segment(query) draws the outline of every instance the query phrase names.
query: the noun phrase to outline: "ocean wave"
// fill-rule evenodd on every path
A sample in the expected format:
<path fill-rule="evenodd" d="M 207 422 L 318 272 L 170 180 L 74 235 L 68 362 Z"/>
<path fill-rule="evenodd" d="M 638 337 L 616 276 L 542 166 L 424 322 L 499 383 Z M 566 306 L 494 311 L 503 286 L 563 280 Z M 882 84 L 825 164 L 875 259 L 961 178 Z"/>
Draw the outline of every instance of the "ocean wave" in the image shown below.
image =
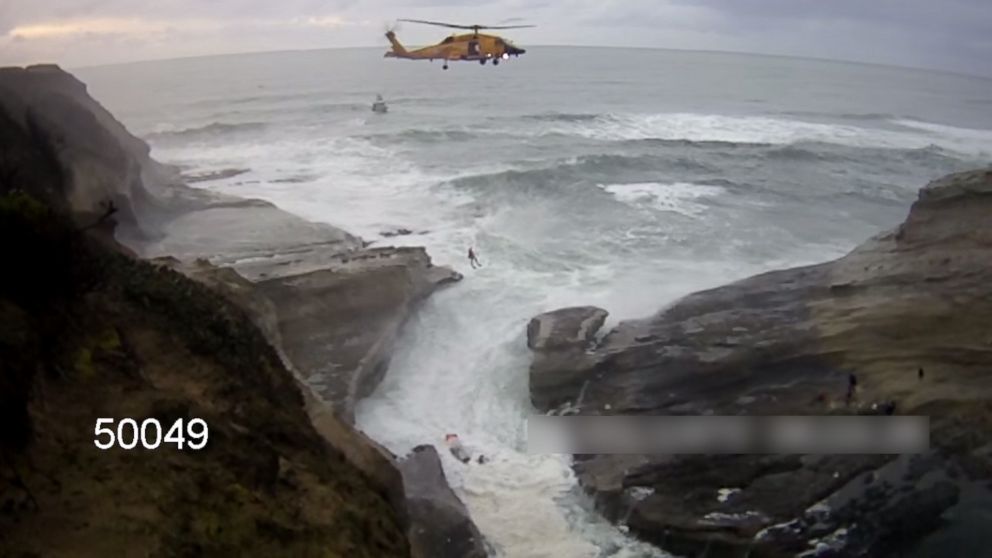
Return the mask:
<path fill-rule="evenodd" d="M 832 163 L 877 165 L 884 160 L 895 163 L 908 162 L 922 165 L 928 168 L 939 168 L 952 167 L 961 162 L 961 157 L 954 152 L 934 144 L 916 148 L 855 148 L 827 143 L 809 142 L 802 142 L 779 146 L 771 146 L 763 151 L 762 156 L 769 161 L 811 163 Z"/>
<path fill-rule="evenodd" d="M 613 174 L 625 171 L 669 171 L 674 170 L 704 172 L 712 172 L 720 170 L 715 164 L 705 162 L 693 157 L 681 156 L 674 153 L 667 153 L 645 154 L 594 154 L 575 157 L 559 163 L 559 166 L 566 166 L 581 174 Z"/>
<path fill-rule="evenodd" d="M 597 184 L 599 188 L 613 196 L 617 201 L 639 209 L 650 209 L 658 211 L 678 213 L 688 217 L 695 217 L 706 211 L 708 207 L 700 200 L 716 197 L 724 193 L 724 188 L 714 185 L 683 182 L 665 183 L 653 182 L 639 183 Z"/>
<path fill-rule="evenodd" d="M 614 141 L 645 140 L 678 140 L 696 142 L 721 142 L 737 144 L 785 144 L 807 139 L 830 138 L 847 138 L 861 133 L 860 129 L 833 125 L 760 117 L 727 116 L 684 113 L 663 113 L 659 114 L 615 114 L 603 115 L 586 122 L 566 123 L 546 129 L 546 133 L 574 135 L 590 139 Z"/>
<path fill-rule="evenodd" d="M 460 176 L 449 180 L 445 183 L 456 189 L 490 193 L 536 195 L 547 196 L 579 194 L 576 185 L 622 180 L 626 177 L 650 177 L 672 173 L 719 174 L 722 170 L 717 166 L 703 163 L 693 159 L 672 154 L 592 154 L 561 159 L 538 167 L 505 169 L 492 172 Z"/>
<path fill-rule="evenodd" d="M 776 116 L 780 116 L 806 118 L 811 118 L 819 120 L 842 120 L 868 122 L 887 122 L 901 117 L 897 115 L 889 113 L 872 112 L 862 113 L 853 112 L 849 113 L 835 113 L 811 111 L 784 111 L 782 112 L 772 113 Z"/>
<path fill-rule="evenodd" d="M 777 145 L 772 143 L 726 141 L 716 140 L 663 139 L 655 138 L 645 138 L 643 139 L 622 140 L 621 143 L 627 145 L 642 145 L 666 147 L 678 147 L 708 149 L 759 148 L 765 148 Z"/>
<path fill-rule="evenodd" d="M 376 142 L 397 143 L 410 141 L 415 142 L 441 143 L 450 141 L 459 142 L 470 141 L 484 136 L 478 133 L 462 130 L 451 130 L 437 129 L 433 130 L 425 129 L 407 129 L 399 132 L 386 134 L 375 134 L 360 136 L 361 139 Z"/>
<path fill-rule="evenodd" d="M 897 119 L 892 122 L 902 127 L 925 132 L 946 138 L 964 141 L 971 141 L 980 142 L 992 147 L 992 130 L 986 129 L 959 127 L 934 123 L 911 119 Z"/>
<path fill-rule="evenodd" d="M 248 105 L 260 103 L 282 102 L 322 98 L 323 95 L 310 92 L 297 93 L 279 92 L 270 92 L 262 89 L 254 94 L 224 98 L 208 98 L 199 100 L 188 104 L 189 107 L 197 108 L 210 107 L 220 105 L 228 106 L 233 105 Z"/>
<path fill-rule="evenodd" d="M 967 155 L 984 155 L 992 148 L 992 131 L 975 130 L 923 123 L 911 120 L 892 120 L 906 130 L 889 130 L 851 125 L 818 123 L 760 116 L 732 116 L 683 113 L 662 113 L 657 114 L 607 114 L 584 120 L 545 123 L 530 133 L 538 136 L 555 135 L 573 136 L 596 141 L 621 142 L 653 140 L 694 142 L 698 144 L 713 142 L 736 145 L 786 145 L 802 143 L 820 143 L 862 148 L 917 149 L 927 147 L 932 144 Z"/>
<path fill-rule="evenodd" d="M 792 161 L 820 161 L 841 159 L 834 153 L 828 153 L 821 149 L 818 149 L 811 144 L 790 144 L 782 146 L 776 146 L 768 150 L 765 154 L 766 158 L 775 160 Z"/>
<path fill-rule="evenodd" d="M 336 102 L 318 103 L 308 104 L 307 114 L 314 113 L 343 111 L 341 112 L 362 111 L 370 111 L 371 101 L 369 102 Z"/>
<path fill-rule="evenodd" d="M 546 122 L 584 122 L 593 121 L 603 116 L 598 114 L 578 113 L 566 113 L 549 112 L 545 113 L 524 115 L 522 119 L 526 120 Z"/>
<path fill-rule="evenodd" d="M 900 117 L 890 113 L 843 113 L 837 116 L 838 118 L 846 120 L 865 121 L 889 121 Z"/>
<path fill-rule="evenodd" d="M 146 140 L 154 142 L 159 141 L 195 141 L 215 138 L 241 132 L 257 132 L 265 129 L 267 124 L 259 122 L 231 123 L 214 122 L 205 125 L 171 130 L 166 129 L 153 132 L 145 136 Z"/>

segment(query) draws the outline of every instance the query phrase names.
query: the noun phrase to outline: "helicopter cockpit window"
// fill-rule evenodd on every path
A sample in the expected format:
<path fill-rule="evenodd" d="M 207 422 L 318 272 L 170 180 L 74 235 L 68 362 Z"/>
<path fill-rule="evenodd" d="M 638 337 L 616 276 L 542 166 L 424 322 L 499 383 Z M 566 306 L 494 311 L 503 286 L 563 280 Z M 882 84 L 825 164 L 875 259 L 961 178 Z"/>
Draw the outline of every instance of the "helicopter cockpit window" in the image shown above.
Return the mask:
<path fill-rule="evenodd" d="M 455 37 L 448 36 L 450 37 L 446 37 L 442 42 L 442 44 L 449 44 L 453 42 L 454 38 Z"/>

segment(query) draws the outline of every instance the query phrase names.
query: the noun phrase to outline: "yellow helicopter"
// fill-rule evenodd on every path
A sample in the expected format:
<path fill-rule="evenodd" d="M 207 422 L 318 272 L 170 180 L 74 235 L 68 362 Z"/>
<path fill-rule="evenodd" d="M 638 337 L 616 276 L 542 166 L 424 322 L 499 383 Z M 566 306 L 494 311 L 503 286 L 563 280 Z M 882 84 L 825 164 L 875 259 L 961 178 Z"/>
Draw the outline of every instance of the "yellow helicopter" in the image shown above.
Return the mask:
<path fill-rule="evenodd" d="M 472 31 L 472 33 L 454 34 L 446 38 L 438 44 L 408 51 L 397 39 L 394 30 L 386 31 L 386 37 L 392 45 L 392 50 L 385 53 L 384 57 L 418 60 L 432 60 L 439 59 L 444 61 L 443 69 L 448 70 L 448 61 L 477 61 L 483 65 L 491 60 L 493 65 L 498 65 L 501 60 L 506 60 L 511 56 L 515 57 L 524 54 L 525 50 L 516 46 L 508 40 L 495 35 L 479 34 L 479 30 L 497 30 L 535 27 L 531 25 L 491 26 L 473 25 L 461 25 L 423 20 L 401 19 L 400 21 L 438 26 Z"/>

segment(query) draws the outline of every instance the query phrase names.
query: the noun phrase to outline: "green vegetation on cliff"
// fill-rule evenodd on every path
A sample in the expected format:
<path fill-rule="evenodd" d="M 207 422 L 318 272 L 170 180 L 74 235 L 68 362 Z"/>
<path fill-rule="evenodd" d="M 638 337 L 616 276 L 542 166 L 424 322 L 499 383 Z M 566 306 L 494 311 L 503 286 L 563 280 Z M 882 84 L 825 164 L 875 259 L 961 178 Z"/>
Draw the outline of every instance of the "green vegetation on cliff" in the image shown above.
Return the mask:
<path fill-rule="evenodd" d="M 0 196 L 0 251 L 6 260 L 0 279 L 0 507 L 0 556 L 314 556 L 371 557 L 407 555 L 406 542 L 396 512 L 368 479 L 317 436 L 304 410 L 302 397 L 291 374 L 244 312 L 212 291 L 174 271 L 134 259 L 97 234 L 80 232 L 76 225 L 23 193 Z M 177 450 L 173 444 L 150 450 L 97 449 L 92 441 L 97 417 L 156 419 L 167 426 L 180 419 L 202 418 L 210 427 L 210 442 L 203 451 Z"/>

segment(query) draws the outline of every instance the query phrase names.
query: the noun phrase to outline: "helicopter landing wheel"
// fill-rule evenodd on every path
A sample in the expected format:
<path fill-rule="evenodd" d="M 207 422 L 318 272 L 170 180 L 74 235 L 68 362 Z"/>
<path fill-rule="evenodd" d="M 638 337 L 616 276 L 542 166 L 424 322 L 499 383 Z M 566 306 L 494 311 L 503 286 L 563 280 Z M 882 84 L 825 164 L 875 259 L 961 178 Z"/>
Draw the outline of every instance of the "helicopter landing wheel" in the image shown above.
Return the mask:
<path fill-rule="evenodd" d="M 494 60 L 493 58 L 493 65 L 495 66 L 499 65 L 500 61 L 499 58 L 495 58 Z"/>
<path fill-rule="evenodd" d="M 479 61 L 480 65 L 485 65 L 487 60 L 488 59 L 482 58 Z"/>
<path fill-rule="evenodd" d="M 444 70 L 448 70 L 449 68 L 447 64 L 446 64 L 442 66 L 443 71 Z"/>

